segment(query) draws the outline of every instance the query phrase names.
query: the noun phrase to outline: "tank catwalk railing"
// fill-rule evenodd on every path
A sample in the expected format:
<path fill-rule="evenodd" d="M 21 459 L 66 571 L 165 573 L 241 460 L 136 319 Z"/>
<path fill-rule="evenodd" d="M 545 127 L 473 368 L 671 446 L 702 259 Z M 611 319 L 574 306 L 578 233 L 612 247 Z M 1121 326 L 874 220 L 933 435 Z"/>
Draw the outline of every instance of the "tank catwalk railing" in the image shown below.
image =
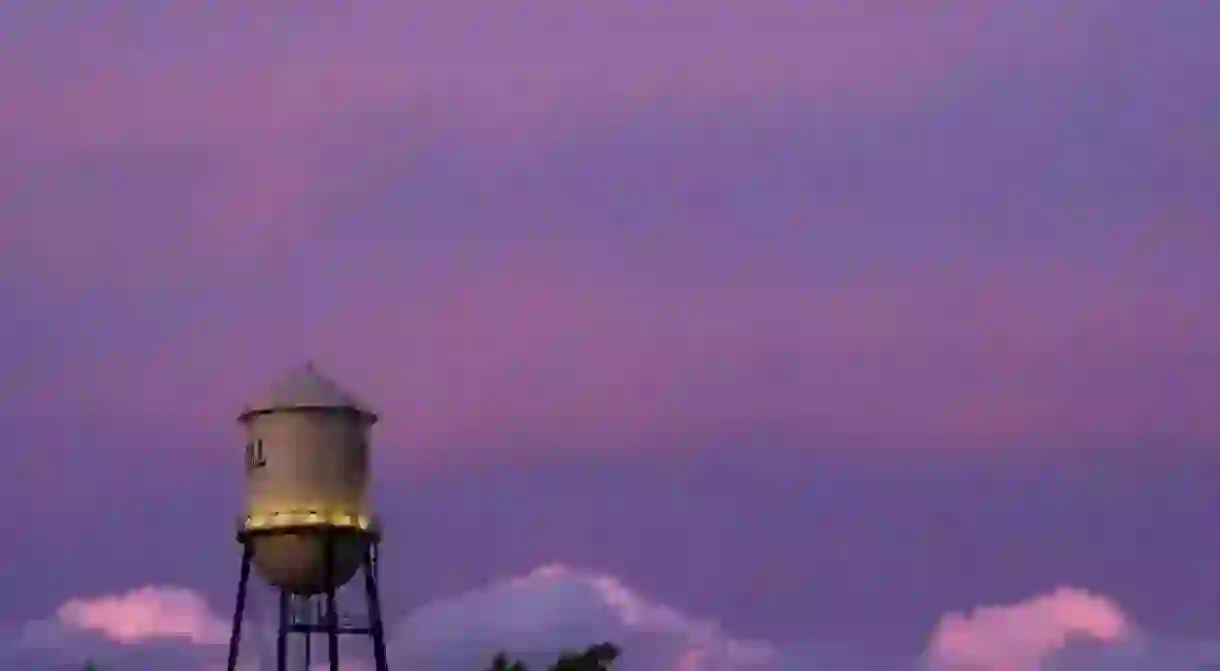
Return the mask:
<path fill-rule="evenodd" d="M 326 633 L 327 612 L 325 602 L 313 597 L 293 595 L 290 598 L 288 628 L 295 633 Z M 335 614 L 340 634 L 371 634 L 370 620 L 367 616 L 340 610 Z"/>

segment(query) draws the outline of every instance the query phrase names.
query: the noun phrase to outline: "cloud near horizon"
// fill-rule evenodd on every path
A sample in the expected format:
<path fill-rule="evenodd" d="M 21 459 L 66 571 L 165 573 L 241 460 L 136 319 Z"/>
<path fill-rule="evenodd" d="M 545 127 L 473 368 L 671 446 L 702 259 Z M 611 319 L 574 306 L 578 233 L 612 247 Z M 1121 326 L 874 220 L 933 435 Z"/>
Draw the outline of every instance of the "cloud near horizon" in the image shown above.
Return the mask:
<path fill-rule="evenodd" d="M 922 654 L 913 650 L 906 659 L 881 655 L 864 644 L 851 646 L 819 641 L 813 631 L 808 641 L 782 644 L 739 639 L 724 631 L 713 621 L 692 616 L 643 596 L 613 575 L 553 563 L 521 575 L 501 578 L 467 592 L 424 604 L 389 631 L 390 656 L 398 665 L 452 671 L 478 668 L 500 649 L 539 665 L 564 650 L 610 639 L 624 648 L 623 666 L 642 671 L 806 671 L 812 667 L 829 671 L 1037 671 L 1058 667 L 1065 661 L 1099 671 L 1148 671 L 1185 669 L 1215 659 L 1216 646 L 1205 642 L 1158 645 L 1157 638 L 1141 630 L 1121 607 L 1106 597 L 1066 586 L 1014 603 L 985 606 L 962 613 L 946 613 L 937 623 Z M 203 596 L 182 587 L 146 587 L 115 595 L 70 600 L 58 609 L 54 622 L 65 633 L 86 631 L 100 634 L 118 647 L 103 648 L 100 654 L 118 663 L 126 654 L 159 641 L 177 641 L 175 653 L 196 661 L 196 668 L 207 669 L 223 654 L 228 632 L 222 617 L 209 609 Z M 256 639 L 245 646 L 245 669 L 259 668 Z M 357 655 L 350 664 L 365 664 Z"/>
<path fill-rule="evenodd" d="M 160 639 L 180 639 L 196 645 L 214 645 L 228 643 L 230 630 L 224 619 L 215 615 L 203 596 L 187 588 L 166 586 L 145 586 L 121 594 L 90 598 L 77 598 L 65 602 L 56 610 L 56 620 L 66 628 L 97 633 L 114 642 L 122 644 L 137 644 Z"/>
<path fill-rule="evenodd" d="M 926 656 L 932 666 L 950 671 L 958 669 L 978 669 L 982 671 L 1037 671 L 1056 652 L 1066 648 L 1074 641 L 1084 640 L 1107 644 L 1120 644 L 1136 634 L 1136 628 L 1119 606 L 1109 599 L 1081 590 L 1065 587 L 1013 604 L 980 607 L 966 614 L 950 613 L 940 619 L 931 637 Z"/>

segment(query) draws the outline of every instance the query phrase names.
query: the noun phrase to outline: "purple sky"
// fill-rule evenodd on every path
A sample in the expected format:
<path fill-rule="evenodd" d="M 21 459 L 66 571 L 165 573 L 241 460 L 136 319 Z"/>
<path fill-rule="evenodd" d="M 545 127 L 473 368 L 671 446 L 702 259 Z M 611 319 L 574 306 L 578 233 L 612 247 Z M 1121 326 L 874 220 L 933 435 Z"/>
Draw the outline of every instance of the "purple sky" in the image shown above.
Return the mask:
<path fill-rule="evenodd" d="M 1109 596 L 1149 630 L 1187 639 L 1220 636 L 1220 539 L 1213 533 L 1220 504 L 1220 134 L 1220 10 L 1209 3 L 1027 0 L 819 3 L 710 0 L 360 3 L 360 10 L 325 2 L 175 3 L 116 1 L 0 4 L 0 313 L 0 491 L 12 540 L 0 559 L 2 623 L 43 619 L 65 601 L 164 583 L 198 590 L 226 613 L 239 560 L 229 532 L 240 501 L 241 446 L 233 419 L 242 402 L 309 357 L 382 411 L 376 488 L 396 568 L 386 598 L 394 617 L 495 578 L 555 562 L 604 570 L 663 603 L 718 620 L 730 633 L 773 642 L 855 639 L 882 649 L 918 651 L 943 613 L 1019 601 L 1066 584 Z"/>

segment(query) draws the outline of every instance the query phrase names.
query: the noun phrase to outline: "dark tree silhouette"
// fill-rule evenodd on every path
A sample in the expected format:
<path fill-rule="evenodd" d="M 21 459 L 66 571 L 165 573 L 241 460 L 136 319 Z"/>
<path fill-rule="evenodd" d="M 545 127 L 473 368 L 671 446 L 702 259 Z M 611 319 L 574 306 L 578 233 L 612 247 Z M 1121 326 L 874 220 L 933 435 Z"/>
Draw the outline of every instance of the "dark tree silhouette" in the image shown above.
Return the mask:
<path fill-rule="evenodd" d="M 499 652 L 493 659 L 488 671 L 529 671 L 523 662 L 517 660 L 509 662 L 504 652 Z"/>
<path fill-rule="evenodd" d="M 621 652 L 617 646 L 608 642 L 604 642 L 592 646 L 582 652 L 565 651 L 555 663 L 550 667 L 548 671 L 609 671 L 611 664 L 620 656 Z"/>
<path fill-rule="evenodd" d="M 619 648 L 610 642 L 604 642 L 592 646 L 581 652 L 571 651 L 563 651 L 558 660 L 548 667 L 548 671 L 610 671 L 610 665 L 620 656 L 621 652 Z M 514 661 L 510 662 L 504 652 L 500 652 L 493 659 L 487 671 L 529 671 L 522 661 Z"/>

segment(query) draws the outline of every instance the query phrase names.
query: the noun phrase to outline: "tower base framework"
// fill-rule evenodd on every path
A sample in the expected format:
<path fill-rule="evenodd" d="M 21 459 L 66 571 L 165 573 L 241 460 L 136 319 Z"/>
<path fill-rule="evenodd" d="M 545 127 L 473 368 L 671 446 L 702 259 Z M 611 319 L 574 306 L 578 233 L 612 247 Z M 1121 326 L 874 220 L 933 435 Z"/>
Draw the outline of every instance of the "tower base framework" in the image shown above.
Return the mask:
<path fill-rule="evenodd" d="M 371 639 L 376 671 L 388 671 L 379 590 L 379 534 L 372 530 L 324 525 L 310 525 L 239 531 L 237 538 L 243 549 L 227 666 L 228 671 L 237 671 L 245 607 L 256 539 L 270 534 L 321 535 L 324 551 L 324 593 L 314 596 L 295 595 L 278 589 L 278 626 L 276 646 L 276 671 L 288 671 L 289 635 L 298 635 L 303 641 L 303 669 L 309 669 L 312 662 L 312 641 L 315 634 L 325 635 L 327 643 L 327 656 L 330 671 L 339 671 L 339 636 L 365 636 Z M 336 540 L 352 536 L 361 537 L 365 549 L 361 568 L 367 609 L 367 621 L 361 622 L 341 616 L 337 609 L 336 586 L 333 579 Z"/>

